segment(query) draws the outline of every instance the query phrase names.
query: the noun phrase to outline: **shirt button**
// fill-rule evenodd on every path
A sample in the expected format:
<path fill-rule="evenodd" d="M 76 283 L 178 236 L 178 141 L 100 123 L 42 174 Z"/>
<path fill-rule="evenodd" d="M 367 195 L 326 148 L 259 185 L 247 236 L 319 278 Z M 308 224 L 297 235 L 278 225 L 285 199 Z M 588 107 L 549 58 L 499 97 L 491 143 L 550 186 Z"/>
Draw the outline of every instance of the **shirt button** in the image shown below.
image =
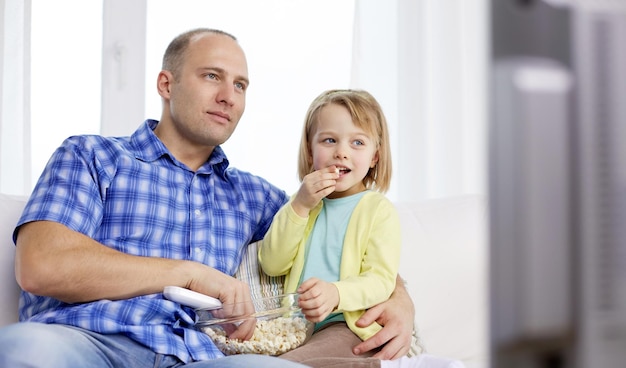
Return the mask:
<path fill-rule="evenodd" d="M 198 209 L 197 208 L 194 212 L 196 216 L 200 216 L 201 215 L 201 211 Z"/>

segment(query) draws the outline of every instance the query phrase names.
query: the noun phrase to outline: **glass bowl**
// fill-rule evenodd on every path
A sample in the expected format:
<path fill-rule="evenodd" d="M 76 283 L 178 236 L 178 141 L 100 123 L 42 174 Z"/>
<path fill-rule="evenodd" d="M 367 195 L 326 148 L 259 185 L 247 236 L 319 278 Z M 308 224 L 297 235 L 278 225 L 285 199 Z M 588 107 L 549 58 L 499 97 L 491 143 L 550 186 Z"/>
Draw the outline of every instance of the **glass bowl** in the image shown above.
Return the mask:
<path fill-rule="evenodd" d="M 216 346 L 226 355 L 241 354 L 262 354 L 276 356 L 296 348 L 306 342 L 313 333 L 314 324 L 306 319 L 298 306 L 298 294 L 290 293 L 271 297 L 255 299 L 252 301 L 255 311 L 251 314 L 236 313 L 236 305 L 224 305 L 217 309 L 196 309 L 197 319 L 196 326 L 211 337 Z M 230 333 L 244 323 L 249 324 L 255 324 L 253 338 L 244 341 L 227 337 Z"/>

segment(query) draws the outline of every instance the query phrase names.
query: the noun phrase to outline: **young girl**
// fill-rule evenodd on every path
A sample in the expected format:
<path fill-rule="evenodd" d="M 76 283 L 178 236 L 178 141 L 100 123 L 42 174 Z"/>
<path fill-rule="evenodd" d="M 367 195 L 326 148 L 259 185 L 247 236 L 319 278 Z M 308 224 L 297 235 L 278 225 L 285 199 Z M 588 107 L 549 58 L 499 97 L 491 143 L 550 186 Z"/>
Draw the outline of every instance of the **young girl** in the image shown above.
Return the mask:
<path fill-rule="evenodd" d="M 384 195 L 390 184 L 392 167 L 387 124 L 380 105 L 368 92 L 357 90 L 332 90 L 323 93 L 313 101 L 307 113 L 301 141 L 298 169 L 301 185 L 298 191 L 277 214 L 259 249 L 259 260 L 264 271 L 271 276 L 285 275 L 285 292 L 299 292 L 299 305 L 308 320 L 316 323 L 314 335 L 308 343 L 282 357 L 301 361 L 322 355 L 353 357 L 352 348 L 357 343 L 370 337 L 380 329 L 380 325 L 374 324 L 364 328 L 358 327 L 355 323 L 365 310 L 388 299 L 395 286 L 401 248 L 399 219 L 394 206 Z"/>

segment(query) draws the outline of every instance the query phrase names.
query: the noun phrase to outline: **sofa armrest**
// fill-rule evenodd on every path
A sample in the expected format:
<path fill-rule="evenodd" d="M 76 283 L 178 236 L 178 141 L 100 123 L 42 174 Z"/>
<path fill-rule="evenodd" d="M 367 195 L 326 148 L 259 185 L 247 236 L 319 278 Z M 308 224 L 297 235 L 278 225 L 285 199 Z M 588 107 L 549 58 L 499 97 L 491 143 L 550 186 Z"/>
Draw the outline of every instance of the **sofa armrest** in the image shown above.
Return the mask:
<path fill-rule="evenodd" d="M 487 328 L 488 314 L 488 257 L 486 202 L 484 197 L 476 195 L 466 195 L 416 202 L 396 202 L 401 221 L 403 245 L 400 269 L 400 274 L 406 281 L 409 292 L 415 304 L 417 333 L 427 353 L 461 360 L 468 367 L 487 367 L 488 349 L 488 332 Z"/>
<path fill-rule="evenodd" d="M 12 240 L 12 235 L 28 197 L 0 194 L 0 327 L 18 321 L 18 303 L 20 290 L 15 279 L 14 266 L 15 245 Z"/>

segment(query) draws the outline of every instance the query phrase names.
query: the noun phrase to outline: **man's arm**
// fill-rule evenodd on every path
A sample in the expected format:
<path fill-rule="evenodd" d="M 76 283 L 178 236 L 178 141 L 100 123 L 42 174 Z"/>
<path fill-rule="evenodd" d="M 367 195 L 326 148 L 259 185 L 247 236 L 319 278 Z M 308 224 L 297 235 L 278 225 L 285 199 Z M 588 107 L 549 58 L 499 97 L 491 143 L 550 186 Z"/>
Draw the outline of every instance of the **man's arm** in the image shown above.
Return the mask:
<path fill-rule="evenodd" d="M 366 311 L 363 315 L 357 322 L 357 326 L 364 327 L 369 325 L 375 321 L 382 325 L 383 329 L 368 339 L 362 342 L 353 348 L 353 352 L 357 355 L 384 345 L 380 351 L 373 356 L 380 359 L 395 359 L 407 354 L 411 346 L 415 315 L 414 305 L 405 287 L 402 278 L 398 275 L 396 279 L 396 286 L 391 296 L 388 300 L 373 307 Z"/>
<path fill-rule="evenodd" d="M 37 295 L 49 296 L 69 303 L 84 302 L 102 299 L 122 299 L 142 295 L 162 292 L 164 287 L 170 285 L 185 287 L 218 298 L 226 303 L 250 299 L 249 286 L 210 267 L 195 262 L 152 257 L 140 257 L 119 252 L 61 224 L 48 221 L 35 221 L 20 226 L 16 247 L 15 268 L 17 282 L 24 290 Z"/>

